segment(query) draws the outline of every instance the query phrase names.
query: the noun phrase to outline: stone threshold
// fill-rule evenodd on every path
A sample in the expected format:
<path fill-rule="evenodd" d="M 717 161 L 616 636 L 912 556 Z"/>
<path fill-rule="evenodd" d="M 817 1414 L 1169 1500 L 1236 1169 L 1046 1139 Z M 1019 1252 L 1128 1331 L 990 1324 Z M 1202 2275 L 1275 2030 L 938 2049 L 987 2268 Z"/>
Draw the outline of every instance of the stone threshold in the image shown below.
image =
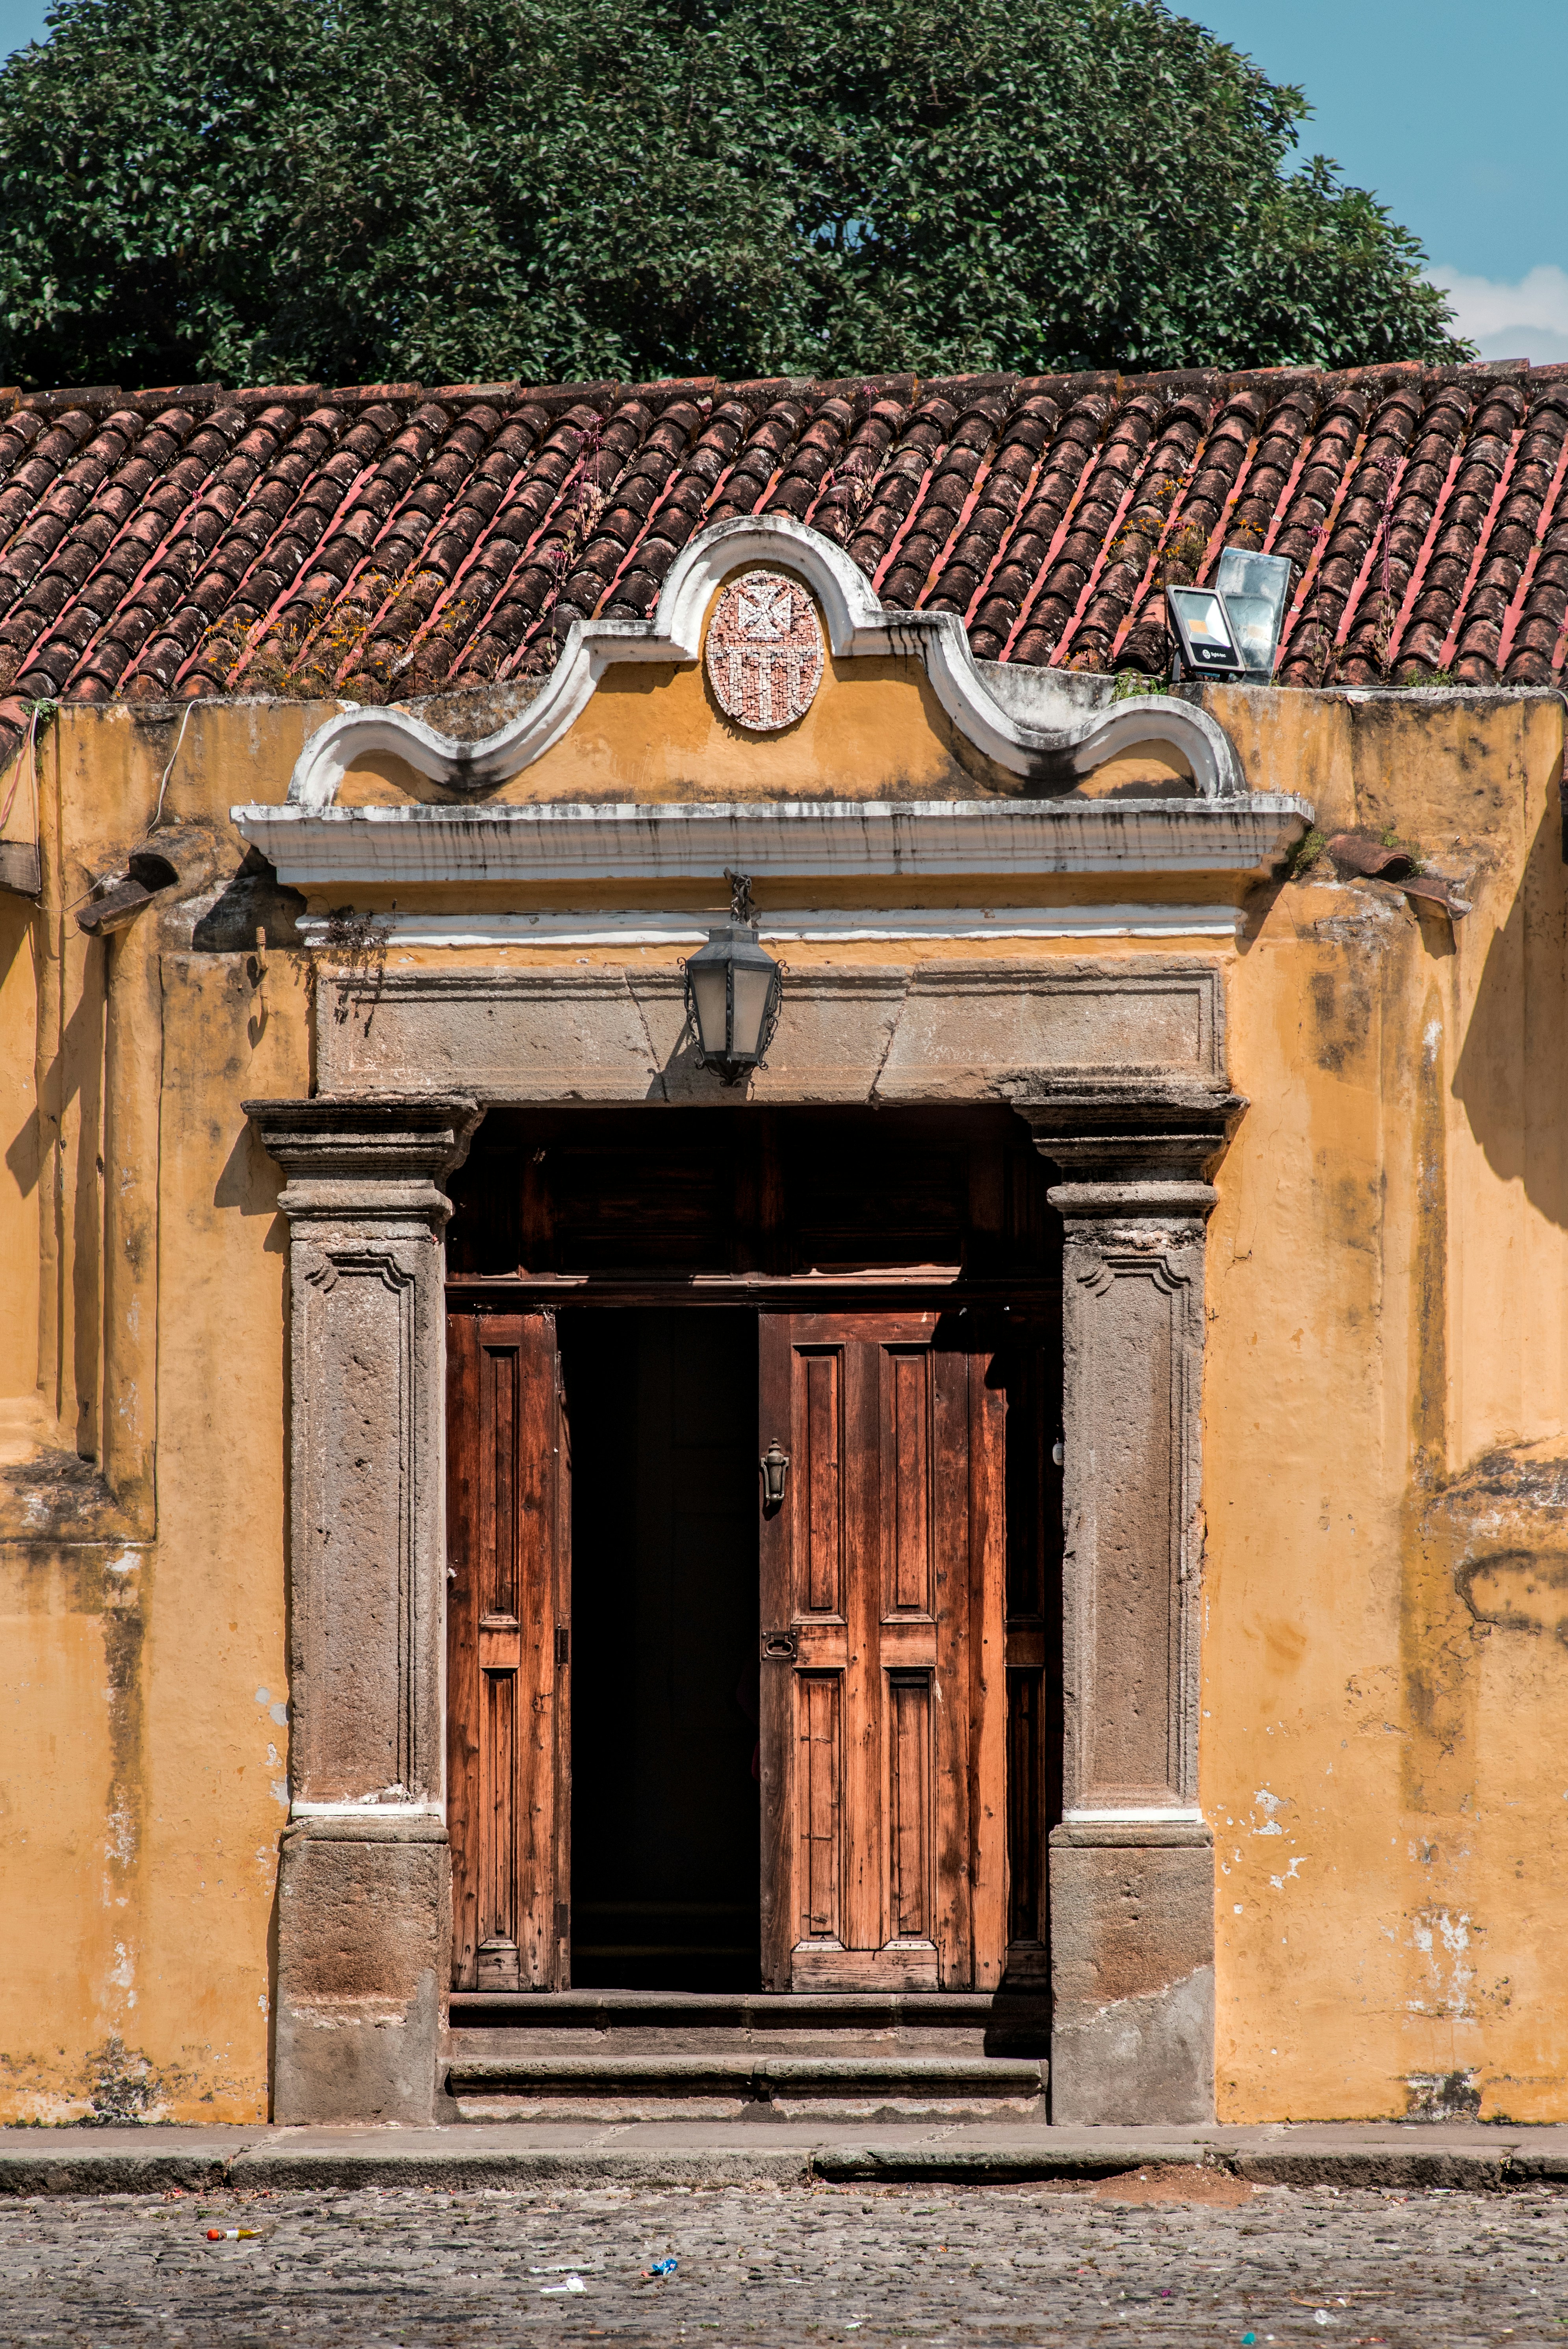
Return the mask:
<path fill-rule="evenodd" d="M 799 2123 L 640 2123 L 622 2125 L 273 2127 L 0 2128 L 0 2196 L 20 2197 L 223 2189 L 327 2190 L 377 2187 L 518 2189 L 540 2185 L 587 2187 L 619 2183 L 647 2188 L 868 2182 L 1007 2184 L 1101 2178 L 1156 2164 L 1210 2166 L 1262 2185 L 1485 2191 L 1568 2179 L 1568 2126 L 1390 2123 L 1111 2127 L 984 2125 L 833 2129 Z"/>

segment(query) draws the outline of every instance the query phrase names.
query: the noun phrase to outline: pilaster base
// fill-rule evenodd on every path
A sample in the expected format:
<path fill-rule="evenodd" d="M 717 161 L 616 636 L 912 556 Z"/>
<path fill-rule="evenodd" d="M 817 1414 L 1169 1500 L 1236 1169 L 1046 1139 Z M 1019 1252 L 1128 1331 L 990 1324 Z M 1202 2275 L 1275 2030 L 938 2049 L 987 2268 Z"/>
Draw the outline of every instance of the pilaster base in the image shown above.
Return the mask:
<path fill-rule="evenodd" d="M 309 1819 L 293 1824 L 283 1838 L 280 1878 L 274 2118 L 287 2124 L 370 2122 L 428 2126 L 432 2120 L 451 1944 L 451 1869 L 447 1831 L 437 1818 L 370 1825 L 358 1821 Z"/>
<path fill-rule="evenodd" d="M 1195 1824 L 1182 1830 L 1183 1841 L 1143 1841 L 1149 1830 L 1131 1825 L 1108 1842 L 1105 1826 L 1081 1827 L 1069 1824 L 1052 1832 L 1049 1857 L 1054 2011 L 1050 2070 L 1051 2116 L 1054 2124 L 1086 2126 L 1202 2122 L 1214 2119 L 1214 1908 L 1212 1841 L 1209 1829 Z"/>

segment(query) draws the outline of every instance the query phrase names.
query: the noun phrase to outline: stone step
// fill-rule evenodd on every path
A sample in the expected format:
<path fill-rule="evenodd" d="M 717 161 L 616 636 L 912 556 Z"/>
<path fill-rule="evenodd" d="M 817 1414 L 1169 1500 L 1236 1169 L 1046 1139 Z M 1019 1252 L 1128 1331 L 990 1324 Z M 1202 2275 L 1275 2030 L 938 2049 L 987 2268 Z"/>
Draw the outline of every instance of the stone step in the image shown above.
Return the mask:
<path fill-rule="evenodd" d="M 1049 2054 L 1049 2010 L 1039 1992 L 989 1993 L 724 1994 L 572 1991 L 558 1992 L 458 1992 L 452 1997 L 448 2046 L 453 2058 L 495 2058 L 524 2048 L 541 2054 L 776 2054 L 872 2055 L 888 2053 L 1038 2058 Z"/>
<path fill-rule="evenodd" d="M 862 2121 L 873 2119 L 952 2121 L 981 2117 L 1044 2121 L 1044 2065 L 1039 2061 L 967 2055 L 902 2054 L 886 2051 L 779 2056 L 719 2049 L 675 2054 L 542 2054 L 529 2048 L 501 2056 L 452 2055 L 445 2066 L 445 2095 L 451 2116 L 462 2122 L 673 2119 Z"/>

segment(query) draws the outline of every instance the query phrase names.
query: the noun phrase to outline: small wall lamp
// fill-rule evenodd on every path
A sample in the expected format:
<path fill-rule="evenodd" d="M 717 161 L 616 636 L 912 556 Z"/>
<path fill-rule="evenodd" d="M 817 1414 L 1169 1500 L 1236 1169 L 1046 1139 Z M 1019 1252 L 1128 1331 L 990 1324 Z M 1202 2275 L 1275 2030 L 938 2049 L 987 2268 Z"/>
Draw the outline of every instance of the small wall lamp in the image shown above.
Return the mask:
<path fill-rule="evenodd" d="M 770 1510 L 778 1506 L 783 1501 L 790 1459 L 775 1435 L 772 1440 L 767 1453 L 761 1456 L 760 1464 L 763 1480 L 764 1507 Z"/>

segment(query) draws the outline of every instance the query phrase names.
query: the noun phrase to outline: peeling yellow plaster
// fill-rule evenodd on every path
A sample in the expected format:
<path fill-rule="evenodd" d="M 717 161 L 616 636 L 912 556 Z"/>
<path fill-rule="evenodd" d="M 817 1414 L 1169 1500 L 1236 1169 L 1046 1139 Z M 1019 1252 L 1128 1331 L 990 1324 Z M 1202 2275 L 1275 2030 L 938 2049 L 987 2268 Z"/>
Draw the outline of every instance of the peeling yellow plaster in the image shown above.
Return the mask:
<path fill-rule="evenodd" d="M 1568 1900 L 1568 1649 L 1559 1632 L 1568 1481 L 1568 1061 L 1562 1050 L 1568 909 L 1560 845 L 1563 706 L 1550 698 L 1367 698 L 1221 688 L 1208 695 L 1259 786 L 1315 797 L 1321 828 L 1390 829 L 1468 882 L 1477 910 L 1453 932 L 1388 888 L 1314 874 L 1249 889 L 1240 943 L 1199 942 L 1225 968 L 1232 1079 L 1251 1103 L 1221 1168 L 1209 1249 L 1201 1800 L 1216 1831 L 1220 2116 L 1234 2121 L 1466 2109 L 1521 2120 L 1568 2118 L 1568 2031 L 1554 1978 Z M 0 2117 L 63 2117 L 120 2094 L 176 2118 L 254 2119 L 265 2104 L 272 1902 L 287 1758 L 284 1547 L 285 1272 L 275 1170 L 248 1137 L 240 1100 L 308 1089 L 310 957 L 192 951 L 190 919 L 152 912 L 105 948 L 80 938 L 69 902 L 146 830 L 183 713 L 119 707 L 64 709 L 41 758 L 45 904 L 0 903 L 0 1091 L 10 1104 L 0 1229 L 17 1282 L 0 1306 L 12 1402 L 0 1541 L 5 1704 L 0 1711 Z M 724 731 L 694 670 L 598 697 L 600 734 L 571 738 L 523 779 L 523 795 L 768 798 L 799 791 L 973 792 L 922 682 L 858 666 L 823 688 L 815 723 L 771 746 Z M 197 704 L 169 775 L 164 813 L 208 827 L 231 874 L 242 860 L 228 805 L 283 800 L 299 747 L 330 706 Z M 1189 899 L 1186 883 L 986 884 L 934 892 L 944 904 Z M 996 941 L 998 954 L 1142 958 L 1181 941 Z M 430 908 L 607 902 L 544 890 L 423 895 Z M 886 948 L 790 948 L 790 963 L 888 958 Z M 891 908 L 933 899 L 892 885 L 855 894 Z M 698 908 L 700 891 L 607 899 Z M 933 940 L 898 946 L 900 962 L 953 953 Z M 496 959 L 561 962 L 560 949 L 513 949 Z M 584 962 L 674 960 L 596 949 Z M 395 799 L 386 775 L 355 787 Z"/>

